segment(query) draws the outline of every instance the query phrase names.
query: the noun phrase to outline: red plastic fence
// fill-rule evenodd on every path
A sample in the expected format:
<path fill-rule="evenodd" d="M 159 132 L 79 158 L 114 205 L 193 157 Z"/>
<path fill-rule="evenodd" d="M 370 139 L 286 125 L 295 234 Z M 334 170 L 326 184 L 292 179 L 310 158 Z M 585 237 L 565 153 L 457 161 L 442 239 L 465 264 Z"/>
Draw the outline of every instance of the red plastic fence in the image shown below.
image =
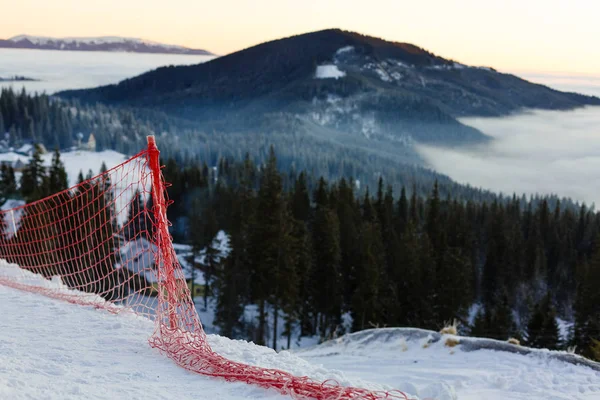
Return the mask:
<path fill-rule="evenodd" d="M 166 212 L 169 202 L 159 164 L 159 152 L 153 137 L 148 137 L 148 148 L 121 164 L 72 188 L 35 202 L 0 213 L 0 257 L 21 267 L 20 273 L 0 277 L 2 284 L 83 305 L 91 305 L 114 312 L 132 310 L 155 321 L 155 332 L 148 341 L 181 366 L 191 371 L 232 381 L 239 381 L 274 389 L 297 398 L 334 399 L 408 399 L 402 392 L 377 392 L 294 376 L 284 371 L 248 365 L 226 359 L 213 351 L 208 343 L 189 291 L 187 281 L 192 271 L 184 270 L 178 261 L 172 244 Z"/>

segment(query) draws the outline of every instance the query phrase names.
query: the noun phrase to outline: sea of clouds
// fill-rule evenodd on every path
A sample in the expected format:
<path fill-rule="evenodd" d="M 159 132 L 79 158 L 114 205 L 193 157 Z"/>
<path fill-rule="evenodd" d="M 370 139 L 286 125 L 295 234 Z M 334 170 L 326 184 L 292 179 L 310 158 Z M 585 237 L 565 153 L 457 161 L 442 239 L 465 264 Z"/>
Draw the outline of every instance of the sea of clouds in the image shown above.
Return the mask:
<path fill-rule="evenodd" d="M 489 144 L 465 149 L 453 149 L 419 146 L 418 150 L 432 168 L 449 176 L 460 183 L 468 183 L 474 186 L 510 194 L 557 194 L 562 197 L 568 197 L 591 204 L 600 204 L 600 107 L 587 107 L 571 111 L 549 111 L 531 110 L 513 116 L 500 118 L 465 118 L 460 121 L 474 127 L 493 138 Z"/>

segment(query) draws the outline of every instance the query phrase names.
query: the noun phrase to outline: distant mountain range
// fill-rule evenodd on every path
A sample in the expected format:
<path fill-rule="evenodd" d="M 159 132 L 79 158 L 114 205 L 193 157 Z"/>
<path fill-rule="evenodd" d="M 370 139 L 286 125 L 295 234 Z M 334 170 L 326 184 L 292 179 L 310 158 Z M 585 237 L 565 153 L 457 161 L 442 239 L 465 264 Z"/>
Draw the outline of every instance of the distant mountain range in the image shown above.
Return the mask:
<path fill-rule="evenodd" d="M 58 38 L 24 35 L 19 35 L 6 40 L 0 39 L 0 48 L 13 48 L 55 50 L 80 51 L 102 51 L 121 52 L 144 53 L 184 54 L 197 55 L 211 55 L 213 54 L 205 50 L 197 49 L 192 49 L 181 46 L 169 45 L 136 38 L 129 38 L 109 36 L 103 37 L 76 37 Z"/>
<path fill-rule="evenodd" d="M 382 153 L 406 161 L 418 161 L 412 148 L 415 143 L 457 146 L 481 143 L 490 139 L 478 130 L 461 124 L 456 118 L 466 116 L 501 116 L 526 108 L 569 109 L 586 105 L 600 105 L 599 98 L 557 91 L 490 68 L 473 67 L 442 58 L 412 44 L 391 42 L 342 30 L 325 30 L 268 42 L 197 65 L 159 68 L 116 84 L 97 88 L 62 92 L 60 96 L 88 101 L 163 111 L 172 116 L 190 120 L 199 128 L 209 132 L 263 133 L 292 132 L 299 138 L 305 135 L 339 145 Z"/>

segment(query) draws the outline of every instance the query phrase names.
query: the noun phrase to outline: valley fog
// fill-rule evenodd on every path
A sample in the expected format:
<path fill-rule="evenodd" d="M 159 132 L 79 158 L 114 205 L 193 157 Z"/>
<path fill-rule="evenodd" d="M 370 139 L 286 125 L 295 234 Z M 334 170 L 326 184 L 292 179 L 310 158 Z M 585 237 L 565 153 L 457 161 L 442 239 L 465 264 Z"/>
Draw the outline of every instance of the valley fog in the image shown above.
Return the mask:
<path fill-rule="evenodd" d="M 600 204 L 600 107 L 587 107 L 571 111 L 529 111 L 518 115 L 501 118 L 465 118 L 460 121 L 475 128 L 494 138 L 490 144 L 470 149 L 453 149 L 419 146 L 418 150 L 432 168 L 449 176 L 460 183 L 468 183 L 474 186 L 510 194 L 514 193 L 521 194 L 557 194 L 561 197 L 570 197 L 579 201 Z"/>
<path fill-rule="evenodd" d="M 65 51 L 18 49 L 0 49 L 0 78 L 8 78 L 16 75 L 34 79 L 39 81 L 15 82 L 0 82 L 0 87 L 11 87 L 19 92 L 23 87 L 29 92 L 45 92 L 50 95 L 61 90 L 87 88 L 115 83 L 161 66 L 198 64 L 214 58 L 214 56 L 194 55 L 105 52 Z"/>

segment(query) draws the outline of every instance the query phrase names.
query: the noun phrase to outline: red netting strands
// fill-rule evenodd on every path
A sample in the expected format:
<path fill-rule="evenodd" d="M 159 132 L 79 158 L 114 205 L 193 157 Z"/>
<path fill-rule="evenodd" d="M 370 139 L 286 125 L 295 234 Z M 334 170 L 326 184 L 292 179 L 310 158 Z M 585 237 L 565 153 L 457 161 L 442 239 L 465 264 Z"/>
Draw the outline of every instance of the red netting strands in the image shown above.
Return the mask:
<path fill-rule="evenodd" d="M 155 320 L 155 330 L 149 340 L 150 345 L 158 349 L 183 368 L 204 375 L 271 388 L 295 398 L 333 399 L 409 399 L 406 395 L 398 391 L 380 392 L 341 386 L 332 381 L 319 382 L 306 377 L 297 377 L 283 371 L 248 365 L 226 359 L 213 351 L 208 343 L 188 287 L 193 272 L 182 268 L 172 243 L 166 211 L 169 202 L 159 162 L 159 152 L 153 137 L 148 137 L 148 148 L 115 167 L 76 186 L 38 201 L 0 212 L 0 257 L 8 262 L 0 263 L 0 284 L 82 305 L 94 306 L 116 313 L 127 311 Z"/>

